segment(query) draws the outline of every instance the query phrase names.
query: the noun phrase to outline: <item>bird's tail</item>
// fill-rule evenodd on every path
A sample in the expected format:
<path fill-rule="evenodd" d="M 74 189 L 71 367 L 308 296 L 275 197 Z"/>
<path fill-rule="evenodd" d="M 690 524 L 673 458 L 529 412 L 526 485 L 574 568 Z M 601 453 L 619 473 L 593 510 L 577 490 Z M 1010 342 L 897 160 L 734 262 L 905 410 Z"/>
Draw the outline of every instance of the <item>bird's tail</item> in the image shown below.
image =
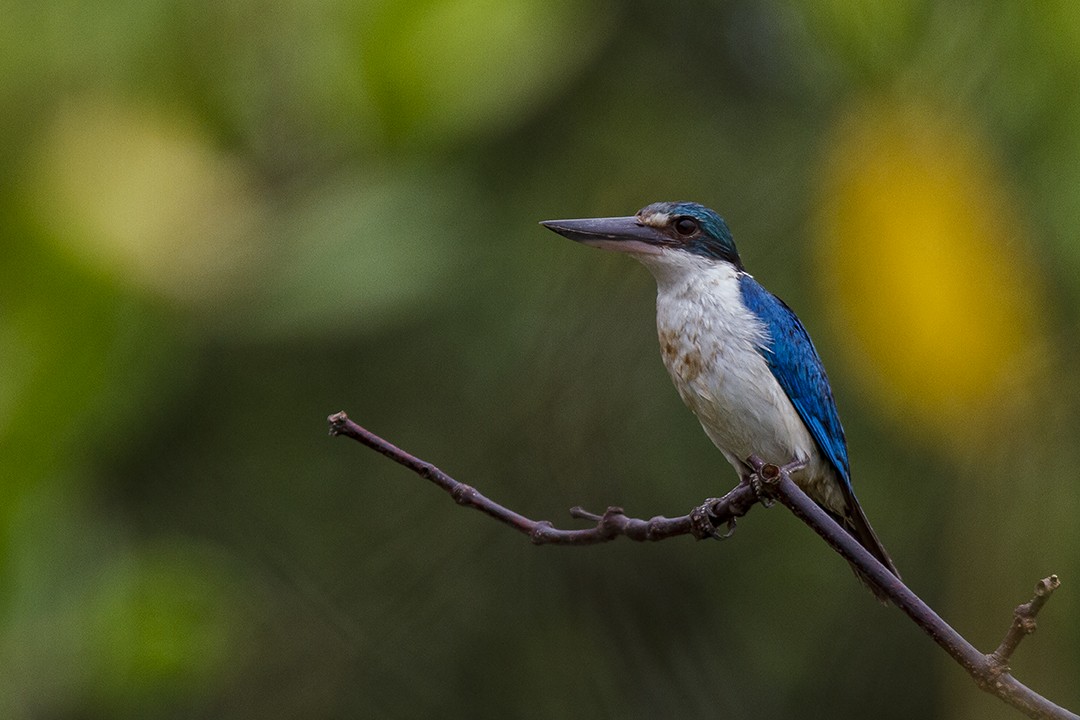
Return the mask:
<path fill-rule="evenodd" d="M 836 520 L 872 555 L 888 569 L 899 580 L 900 575 L 890 556 L 884 548 L 866 517 L 858 502 L 849 502 L 849 513 L 842 517 L 833 515 Z M 888 604 L 888 596 L 852 562 L 851 566 L 858 579 L 884 604 Z"/>

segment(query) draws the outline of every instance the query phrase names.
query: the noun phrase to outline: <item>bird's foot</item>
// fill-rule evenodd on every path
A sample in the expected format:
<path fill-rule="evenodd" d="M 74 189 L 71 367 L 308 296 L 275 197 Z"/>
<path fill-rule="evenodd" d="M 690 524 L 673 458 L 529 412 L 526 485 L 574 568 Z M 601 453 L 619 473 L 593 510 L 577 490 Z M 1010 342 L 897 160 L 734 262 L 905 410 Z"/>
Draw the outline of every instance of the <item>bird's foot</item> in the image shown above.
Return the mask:
<path fill-rule="evenodd" d="M 772 507 L 775 503 L 775 499 L 772 498 L 767 490 L 760 474 L 756 472 L 751 474 L 747 477 L 747 481 L 750 485 L 755 495 L 763 508 L 767 509 Z"/>
<path fill-rule="evenodd" d="M 715 508 L 725 498 L 710 498 L 689 513 L 692 529 L 692 534 L 699 539 L 711 538 L 719 540 L 724 540 L 732 536 L 736 527 L 736 518 L 731 516 L 725 523 L 727 530 L 721 534 L 719 527 L 720 521 Z"/>
<path fill-rule="evenodd" d="M 763 508 L 768 509 L 776 502 L 766 488 L 765 482 L 773 476 L 777 466 L 767 463 L 757 455 L 751 455 L 745 463 L 753 470 L 744 477 L 743 481 L 749 485 Z"/>

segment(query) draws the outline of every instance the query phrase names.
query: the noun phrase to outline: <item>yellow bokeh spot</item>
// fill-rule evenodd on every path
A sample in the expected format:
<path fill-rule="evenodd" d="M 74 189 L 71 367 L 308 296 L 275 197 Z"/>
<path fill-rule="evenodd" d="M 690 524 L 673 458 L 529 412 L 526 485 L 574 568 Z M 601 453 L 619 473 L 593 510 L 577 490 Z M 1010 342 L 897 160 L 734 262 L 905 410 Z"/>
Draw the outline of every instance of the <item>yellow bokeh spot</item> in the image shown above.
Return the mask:
<path fill-rule="evenodd" d="M 231 292 L 240 274 L 252 267 L 263 210 L 252 179 L 241 162 L 215 149 L 195 123 L 181 117 L 108 98 L 85 98 L 63 105 L 47 128 L 33 157 L 29 195 L 33 213 L 52 239 L 73 256 L 123 283 L 130 283 L 186 303 L 204 303 Z"/>
<path fill-rule="evenodd" d="M 1013 209 L 985 151 L 964 127 L 947 123 L 927 112 L 882 103 L 862 107 L 841 120 L 828 146 L 818 249 L 829 300 L 854 365 L 889 408 L 941 427 L 954 427 L 960 419 L 1006 404 L 1002 388 L 1012 387 L 1038 335 L 1034 291 L 1038 281 Z"/>

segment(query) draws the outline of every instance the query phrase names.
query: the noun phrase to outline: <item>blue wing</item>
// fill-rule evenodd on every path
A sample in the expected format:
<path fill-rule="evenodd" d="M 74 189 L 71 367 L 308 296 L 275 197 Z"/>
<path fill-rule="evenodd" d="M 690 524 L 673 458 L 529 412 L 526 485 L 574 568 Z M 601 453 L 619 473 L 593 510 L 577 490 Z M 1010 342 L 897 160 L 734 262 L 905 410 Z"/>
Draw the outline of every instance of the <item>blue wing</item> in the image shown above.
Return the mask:
<path fill-rule="evenodd" d="M 765 323 L 769 336 L 768 342 L 760 351 L 772 373 L 788 396 L 823 454 L 837 471 L 847 490 L 851 491 L 850 470 L 844 433 L 823 365 L 807 332 L 793 311 L 782 301 L 770 293 L 746 273 L 740 276 L 740 290 L 744 304 Z"/>
<path fill-rule="evenodd" d="M 790 308 L 766 290 L 749 275 L 743 274 L 740 278 L 740 290 L 744 304 L 765 323 L 769 337 L 759 351 L 810 432 L 820 450 L 837 471 L 847 500 L 845 512 L 839 515 L 829 512 L 899 579 L 899 572 L 870 525 L 853 492 L 845 438 L 823 365 L 804 327 Z M 883 602 L 886 598 L 879 587 L 855 568 L 856 573 Z"/>

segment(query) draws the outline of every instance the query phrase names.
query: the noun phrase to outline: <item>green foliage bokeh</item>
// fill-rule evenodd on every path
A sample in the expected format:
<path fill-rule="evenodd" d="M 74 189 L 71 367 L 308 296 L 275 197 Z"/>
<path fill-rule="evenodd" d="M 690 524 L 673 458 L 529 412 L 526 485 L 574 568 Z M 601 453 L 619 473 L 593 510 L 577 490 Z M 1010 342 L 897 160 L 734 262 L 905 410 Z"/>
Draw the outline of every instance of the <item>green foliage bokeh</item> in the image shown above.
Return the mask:
<path fill-rule="evenodd" d="M 800 312 L 828 366 L 849 439 L 857 492 L 907 581 L 977 646 L 992 649 L 1038 578 L 1056 571 L 1064 582 L 1012 664 L 1018 676 L 1058 703 L 1080 710 L 1079 484 L 1075 481 L 1080 400 L 1076 332 L 1080 286 L 1080 13 L 1070 2 L 975 4 L 761 1 L 659 5 L 640 1 L 434 0 L 229 2 L 8 0 L 0 22 L 0 597 L 0 713 L 2 718 L 211 717 L 915 717 L 1012 717 L 894 610 L 880 608 L 827 548 L 783 511 L 755 511 L 726 544 L 682 542 L 539 549 L 369 451 L 326 436 L 324 418 L 337 409 L 526 515 L 569 525 L 566 507 L 622 505 L 633 515 L 679 514 L 736 480 L 664 377 L 653 330 L 653 280 L 631 260 L 578 247 L 537 227 L 538 219 L 629 214 L 653 200 L 700 200 L 726 215 L 750 271 Z"/>

